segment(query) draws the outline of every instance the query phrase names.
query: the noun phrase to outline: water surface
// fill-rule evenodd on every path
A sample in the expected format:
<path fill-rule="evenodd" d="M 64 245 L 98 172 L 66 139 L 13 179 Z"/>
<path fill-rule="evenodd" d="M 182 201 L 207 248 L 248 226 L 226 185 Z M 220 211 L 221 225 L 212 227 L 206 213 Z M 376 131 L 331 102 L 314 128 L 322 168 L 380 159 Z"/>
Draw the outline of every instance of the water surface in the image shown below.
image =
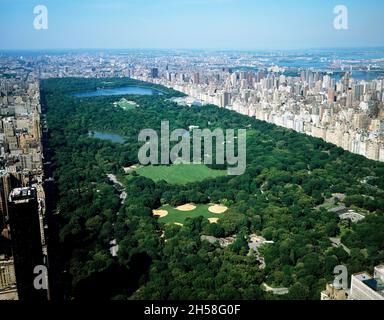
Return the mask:
<path fill-rule="evenodd" d="M 160 91 L 152 88 L 141 87 L 137 86 L 126 86 L 126 87 L 102 89 L 100 88 L 94 91 L 83 92 L 73 93 L 72 96 L 77 97 L 93 97 L 102 96 L 123 95 L 127 94 L 138 95 L 160 95 L 164 94 Z"/>

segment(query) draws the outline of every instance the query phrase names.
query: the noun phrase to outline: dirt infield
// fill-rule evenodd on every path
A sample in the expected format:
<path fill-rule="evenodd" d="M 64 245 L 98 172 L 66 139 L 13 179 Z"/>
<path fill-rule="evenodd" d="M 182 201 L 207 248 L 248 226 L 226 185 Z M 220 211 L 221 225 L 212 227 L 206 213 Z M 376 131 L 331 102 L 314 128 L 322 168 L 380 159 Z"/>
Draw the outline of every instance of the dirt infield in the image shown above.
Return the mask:
<path fill-rule="evenodd" d="M 162 218 L 168 215 L 168 211 L 164 210 L 154 210 L 152 211 L 154 216 L 158 216 L 158 217 Z"/>
<path fill-rule="evenodd" d="M 219 218 L 208 218 L 208 219 L 211 224 L 216 223 L 218 223 Z"/>
<path fill-rule="evenodd" d="M 225 212 L 229 209 L 225 206 L 221 205 L 214 205 L 208 208 L 208 209 L 211 213 L 220 214 Z"/>
<path fill-rule="evenodd" d="M 177 210 L 187 212 L 187 211 L 191 211 L 196 209 L 196 206 L 192 204 L 187 204 L 180 206 L 176 207 Z"/>

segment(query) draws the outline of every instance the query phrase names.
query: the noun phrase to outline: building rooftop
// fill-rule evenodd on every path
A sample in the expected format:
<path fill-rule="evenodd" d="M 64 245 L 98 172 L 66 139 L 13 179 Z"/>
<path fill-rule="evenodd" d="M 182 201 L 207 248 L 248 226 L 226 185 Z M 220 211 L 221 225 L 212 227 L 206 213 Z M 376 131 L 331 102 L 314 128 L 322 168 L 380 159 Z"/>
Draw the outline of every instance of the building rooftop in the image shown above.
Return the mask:
<path fill-rule="evenodd" d="M 338 206 L 334 208 L 329 209 L 328 211 L 336 214 L 340 214 L 345 213 L 347 212 L 347 208 L 343 205 L 339 205 L 341 206 Z"/>
<path fill-rule="evenodd" d="M 380 266 L 376 266 L 375 269 L 381 272 L 384 272 L 384 265 L 378 265 Z"/>
<path fill-rule="evenodd" d="M 384 282 L 382 279 L 373 277 L 366 272 L 362 272 L 362 273 L 355 274 L 353 275 L 356 279 L 360 281 L 370 288 L 379 294 L 384 297 Z M 384 268 L 384 266 L 380 266 L 379 268 Z"/>
<path fill-rule="evenodd" d="M 362 282 L 372 279 L 372 275 L 371 277 L 368 273 L 365 272 L 361 272 L 363 273 L 354 274 L 353 276 L 358 280 Z"/>
<path fill-rule="evenodd" d="M 16 188 L 12 190 L 9 196 L 9 201 L 12 202 L 18 203 L 23 202 L 27 202 L 36 198 L 36 189 L 34 188 L 28 187 L 24 187 L 22 188 Z"/>

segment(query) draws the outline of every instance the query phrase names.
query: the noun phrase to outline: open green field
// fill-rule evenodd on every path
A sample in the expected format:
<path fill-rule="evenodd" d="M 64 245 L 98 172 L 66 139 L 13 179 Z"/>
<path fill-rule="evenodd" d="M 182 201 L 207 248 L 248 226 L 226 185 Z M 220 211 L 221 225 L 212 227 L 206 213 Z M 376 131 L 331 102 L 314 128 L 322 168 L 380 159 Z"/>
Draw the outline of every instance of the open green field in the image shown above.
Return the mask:
<path fill-rule="evenodd" d="M 334 204 L 334 202 L 332 201 L 326 201 L 326 202 L 316 207 L 318 209 L 323 208 L 327 210 L 329 210 L 338 206 L 339 205 Z"/>
<path fill-rule="evenodd" d="M 164 210 L 168 211 L 168 215 L 159 219 L 159 221 L 166 223 L 179 223 L 183 224 L 187 218 L 195 218 L 201 216 L 205 218 L 222 218 L 226 213 L 219 214 L 215 214 L 208 211 L 208 208 L 212 205 L 200 204 L 196 205 L 196 209 L 189 211 L 181 211 L 168 205 L 163 206 L 158 210 Z"/>
<path fill-rule="evenodd" d="M 226 170 L 213 170 L 202 164 L 176 164 L 178 165 L 164 166 L 149 166 L 141 167 L 135 170 L 139 175 L 146 177 L 155 181 L 159 181 L 163 180 L 171 184 L 185 184 L 189 183 L 202 181 L 206 179 L 219 177 L 228 175 Z"/>
<path fill-rule="evenodd" d="M 119 101 L 114 103 L 114 105 L 123 109 L 124 110 L 132 110 L 136 108 L 137 106 L 137 104 L 133 102 L 125 100 L 124 98 Z"/>

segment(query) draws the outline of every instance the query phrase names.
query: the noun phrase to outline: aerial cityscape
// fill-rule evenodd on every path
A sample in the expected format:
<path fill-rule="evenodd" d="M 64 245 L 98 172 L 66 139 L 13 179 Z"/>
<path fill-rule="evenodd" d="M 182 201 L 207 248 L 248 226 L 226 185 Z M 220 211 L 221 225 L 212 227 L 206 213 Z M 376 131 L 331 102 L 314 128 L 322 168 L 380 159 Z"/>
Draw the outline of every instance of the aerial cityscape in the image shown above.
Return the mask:
<path fill-rule="evenodd" d="M 383 3 L 373 0 L 365 1 L 373 16 L 367 17 L 358 1 L 351 0 L 322 6 L 318 0 L 301 8 L 298 1 L 283 1 L 211 0 L 112 1 L 90 0 L 59 5 L 53 1 L 37 2 L 0 0 L 5 9 L 0 18 L 0 299 L 37 303 L 51 302 L 130 300 L 172 301 L 291 300 L 384 300 L 384 40 L 376 12 L 383 12 Z M 286 10 L 276 12 L 274 19 L 292 18 L 297 10 L 302 15 L 284 30 L 272 23 L 266 28 L 273 9 L 279 5 Z M 173 310 L 149 304 L 143 315 L 163 314 L 183 317 L 181 308 Z M 251 9 L 267 12 L 259 21 L 246 23 Z M 227 303 L 225 311 L 208 310 L 236 315 L 237 308 Z M 201 25 L 185 26 L 182 22 L 202 18 Z M 171 23 L 160 16 L 166 12 L 175 20 Z M 317 10 L 319 18 L 315 24 L 310 13 Z M 63 20 L 74 14 L 71 26 Z M 94 38 L 87 28 L 100 31 Z M 221 20 L 230 17 L 230 27 Z M 21 18 L 18 28 L 12 21 Z M 130 32 L 137 27 L 137 38 Z M 98 20 L 106 26 L 99 30 Z M 361 19 L 352 16 L 361 12 Z"/>

